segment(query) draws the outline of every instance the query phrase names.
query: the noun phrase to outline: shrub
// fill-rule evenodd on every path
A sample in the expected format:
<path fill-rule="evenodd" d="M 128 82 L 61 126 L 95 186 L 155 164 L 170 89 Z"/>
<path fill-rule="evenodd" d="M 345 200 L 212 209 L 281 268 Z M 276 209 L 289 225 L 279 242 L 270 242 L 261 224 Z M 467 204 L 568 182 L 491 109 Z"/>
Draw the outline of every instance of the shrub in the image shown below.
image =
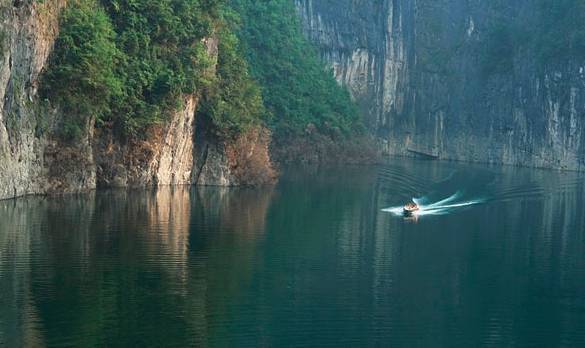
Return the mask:
<path fill-rule="evenodd" d="M 230 5 L 240 15 L 242 23 L 237 32 L 246 53 L 252 75 L 261 85 L 265 106 L 273 116 L 269 122 L 278 135 L 293 135 L 301 133 L 309 124 L 314 124 L 322 133 L 335 132 L 349 134 L 360 126 L 360 120 L 357 108 L 350 99 L 348 92 L 337 84 L 332 75 L 331 71 L 327 71 L 320 60 L 316 51 L 303 36 L 298 18 L 294 15 L 295 9 L 292 1 L 284 0 L 257 1 L 253 0 L 231 0 Z"/>
<path fill-rule="evenodd" d="M 263 102 L 259 86 L 249 75 L 247 62 L 243 58 L 239 41 L 235 34 L 230 30 L 238 20 L 237 14 L 226 10 L 223 14 L 222 25 L 219 30 L 219 36 L 218 57 L 216 78 L 206 90 L 202 113 L 206 114 L 211 118 L 216 129 L 221 135 L 228 136 L 245 131 L 251 127 L 259 124 L 262 119 L 266 119 L 267 115 Z"/>
<path fill-rule="evenodd" d="M 92 0 L 77 0 L 64 11 L 61 21 L 61 32 L 55 44 L 54 51 L 49 62 L 50 69 L 45 73 L 41 93 L 58 102 L 62 107 L 65 115 L 62 128 L 62 135 L 68 139 L 73 139 L 79 136 L 85 128 L 89 117 L 95 117 L 98 121 L 109 117 L 111 101 L 122 94 L 122 82 L 114 72 L 114 68 L 119 62 L 121 55 L 115 44 L 115 34 L 108 17 L 104 10 Z"/>

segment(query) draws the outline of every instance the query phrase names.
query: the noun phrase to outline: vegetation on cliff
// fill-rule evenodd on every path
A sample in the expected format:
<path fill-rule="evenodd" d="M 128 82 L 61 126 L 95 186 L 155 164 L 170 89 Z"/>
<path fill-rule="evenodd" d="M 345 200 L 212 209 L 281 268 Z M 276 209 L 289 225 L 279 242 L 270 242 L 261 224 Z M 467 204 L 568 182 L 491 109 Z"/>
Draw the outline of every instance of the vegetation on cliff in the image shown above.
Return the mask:
<path fill-rule="evenodd" d="M 69 7 L 63 14 L 61 21 L 62 30 L 55 44 L 54 52 L 49 63 L 50 68 L 45 74 L 41 92 L 60 104 L 68 119 L 63 125 L 61 131 L 65 137 L 70 139 L 79 137 L 87 124 L 89 114 L 100 120 L 107 119 L 114 100 L 121 97 L 122 91 L 122 81 L 116 76 L 115 67 L 120 62 L 121 53 L 117 48 L 114 41 L 116 36 L 109 18 L 102 7 L 92 1 L 82 0 Z"/>
<path fill-rule="evenodd" d="M 107 123 L 126 136 L 138 136 L 145 127 L 163 121 L 168 113 L 180 106 L 183 95 L 206 89 L 210 94 L 208 111 L 219 128 L 226 131 L 238 131 L 257 121 L 264 111 L 259 89 L 247 74 L 247 66 L 239 54 L 237 41 L 224 24 L 220 0 L 182 0 L 174 1 L 144 0 L 140 1 L 108 0 L 99 3 L 95 0 L 76 0 L 68 4 L 62 15 L 60 32 L 48 68 L 43 77 L 42 94 L 62 107 L 65 115 L 62 131 L 66 138 L 73 139 L 80 135 L 90 119 L 95 119 L 100 124 Z M 221 35 L 216 77 L 209 73 L 215 60 L 206 51 L 205 38 Z"/>
<path fill-rule="evenodd" d="M 241 24 L 237 32 L 243 44 L 253 77 L 263 86 L 263 96 L 266 107 L 273 116 L 270 123 L 278 136 L 296 135 L 304 131 L 311 124 L 324 134 L 349 134 L 360 128 L 359 112 L 350 99 L 347 91 L 336 83 L 330 71 L 326 71 L 315 50 L 302 34 L 299 20 L 295 14 L 295 10 L 292 0 L 257 1 L 253 0 L 230 0 L 231 7 L 240 15 Z"/>
<path fill-rule="evenodd" d="M 279 136 L 297 136 L 309 130 L 327 136 L 348 136 L 361 127 L 359 114 L 347 91 L 339 86 L 320 61 L 316 52 L 302 35 L 300 24 L 295 15 L 293 3 L 288 0 L 255 1 L 247 0 L 233 0 L 229 4 L 221 0 L 72 0 L 62 14 L 59 36 L 42 81 L 41 94 L 65 112 L 60 133 L 68 140 L 79 138 L 94 119 L 97 126 L 110 126 L 122 137 L 139 137 L 147 127 L 164 121 L 168 114 L 179 107 L 185 94 L 197 94 L 201 97 L 200 114 L 209 118 L 220 136 L 234 135 L 258 124 L 266 124 Z M 208 52 L 207 41 L 218 39 L 217 54 Z"/>
<path fill-rule="evenodd" d="M 224 136 L 228 136 L 242 132 L 252 126 L 257 125 L 267 117 L 267 112 L 264 105 L 259 85 L 248 73 L 248 65 L 241 52 L 239 40 L 231 30 L 237 18 L 236 14 L 225 8 L 222 14 L 222 21 L 218 31 L 219 40 L 218 45 L 217 69 L 215 74 L 205 88 L 200 114 L 209 116 L 216 127 L 216 132 Z"/>

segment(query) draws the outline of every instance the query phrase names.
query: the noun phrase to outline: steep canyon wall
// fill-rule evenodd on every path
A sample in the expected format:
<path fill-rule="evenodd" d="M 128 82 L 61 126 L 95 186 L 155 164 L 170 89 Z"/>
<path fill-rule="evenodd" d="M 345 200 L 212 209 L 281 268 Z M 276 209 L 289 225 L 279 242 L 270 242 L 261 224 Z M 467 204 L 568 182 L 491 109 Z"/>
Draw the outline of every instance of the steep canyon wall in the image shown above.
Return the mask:
<path fill-rule="evenodd" d="M 365 115 L 366 125 L 376 135 L 384 153 L 395 155 L 416 155 L 420 153 L 443 159 L 578 170 L 585 170 L 585 61 L 569 57 L 561 61 L 541 64 L 537 47 L 540 39 L 536 30 L 544 26 L 539 21 L 549 16 L 539 0 L 504 1 L 456 0 L 295 0 L 304 30 L 310 39 L 317 44 L 320 54 L 333 69 L 336 79 L 347 86 Z M 561 26 L 553 23 L 553 30 Z"/>

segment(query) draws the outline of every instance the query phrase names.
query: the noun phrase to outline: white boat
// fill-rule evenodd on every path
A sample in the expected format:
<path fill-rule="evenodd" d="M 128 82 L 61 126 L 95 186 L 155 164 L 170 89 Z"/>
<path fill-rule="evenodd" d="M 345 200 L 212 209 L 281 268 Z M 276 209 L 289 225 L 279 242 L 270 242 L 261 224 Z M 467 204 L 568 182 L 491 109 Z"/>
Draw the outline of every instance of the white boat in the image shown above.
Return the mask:
<path fill-rule="evenodd" d="M 415 203 L 411 202 L 411 203 L 406 204 L 403 209 L 403 213 L 408 216 L 413 214 L 417 211 L 419 210 L 419 206 Z"/>

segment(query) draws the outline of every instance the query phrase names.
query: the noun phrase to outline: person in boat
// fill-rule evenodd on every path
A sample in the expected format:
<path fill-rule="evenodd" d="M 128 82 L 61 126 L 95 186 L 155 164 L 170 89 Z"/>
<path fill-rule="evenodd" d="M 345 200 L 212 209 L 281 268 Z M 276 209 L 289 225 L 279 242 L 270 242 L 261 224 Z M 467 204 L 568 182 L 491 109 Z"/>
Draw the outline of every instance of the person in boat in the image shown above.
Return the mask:
<path fill-rule="evenodd" d="M 413 202 L 409 202 L 411 203 L 406 204 L 403 209 L 405 214 L 411 214 L 418 210 L 419 210 L 419 206 L 415 203 Z"/>

